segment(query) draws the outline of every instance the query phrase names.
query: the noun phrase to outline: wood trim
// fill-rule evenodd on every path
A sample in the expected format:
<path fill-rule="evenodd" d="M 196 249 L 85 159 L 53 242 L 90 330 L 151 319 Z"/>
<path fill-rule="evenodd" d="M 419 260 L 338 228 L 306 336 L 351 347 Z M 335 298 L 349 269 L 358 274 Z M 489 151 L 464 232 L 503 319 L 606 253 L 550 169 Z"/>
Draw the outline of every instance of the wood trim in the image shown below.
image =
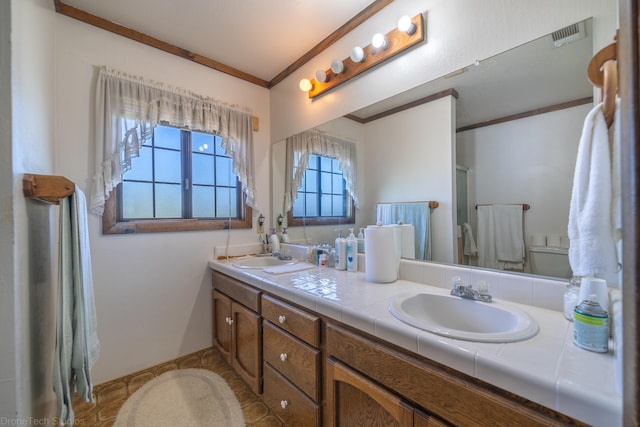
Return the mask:
<path fill-rule="evenodd" d="M 638 215 L 639 204 L 640 166 L 637 161 L 640 150 L 640 82 L 640 31 L 639 24 L 640 8 L 637 0 L 622 0 L 618 1 L 620 29 L 618 35 L 618 60 L 621 133 L 622 181 L 622 208 L 624 237 L 622 242 L 623 248 L 623 284 L 622 288 L 623 320 L 623 426 L 640 426 L 640 404 L 639 400 L 640 382 L 640 335 L 638 329 L 640 322 L 640 289 L 638 285 L 638 273 L 640 269 L 640 219 Z"/>
<path fill-rule="evenodd" d="M 394 0 L 375 0 L 368 6 L 323 40 L 290 65 L 268 82 L 268 87 L 273 87 L 279 83 L 330 46 L 391 3 Z"/>
<path fill-rule="evenodd" d="M 56 12 L 63 15 L 127 38 L 194 62 L 207 67 L 268 89 L 279 83 L 327 48 L 395 0 L 375 0 L 368 6 L 282 71 L 269 81 L 226 65 L 212 59 L 121 25 L 66 4 L 59 0 L 53 0 Z"/>
<path fill-rule="evenodd" d="M 226 65 L 204 56 L 166 42 L 132 29 L 105 19 L 82 10 L 68 5 L 59 0 L 54 0 L 56 12 L 66 16 L 124 37 L 161 50 L 210 68 L 257 85 L 266 88 L 270 87 L 267 81 L 255 76 Z"/>
<path fill-rule="evenodd" d="M 120 222 L 117 221 L 117 190 L 113 189 L 109 197 L 105 202 L 104 210 L 102 218 L 102 233 L 106 235 L 115 234 L 126 234 L 191 231 L 205 231 L 231 229 L 252 229 L 252 208 L 245 204 L 244 207 L 245 210 L 243 218 L 235 220 L 209 220 L 187 219 L 147 220 Z"/>
<path fill-rule="evenodd" d="M 32 198 L 56 205 L 60 204 L 61 199 L 65 198 L 71 195 L 75 192 L 75 184 L 65 177 L 61 176 L 51 175 L 25 174 L 23 177 L 23 193 L 25 197 Z"/>
<path fill-rule="evenodd" d="M 457 99 L 459 96 L 458 92 L 454 89 L 450 88 L 405 104 L 397 107 L 392 108 L 383 112 L 375 114 L 366 118 L 361 118 L 352 114 L 345 115 L 344 117 L 363 124 L 406 110 L 423 104 L 428 103 L 447 96 L 452 96 Z"/>
<path fill-rule="evenodd" d="M 456 132 L 462 132 L 478 128 L 484 127 L 533 116 L 560 110 L 594 102 L 592 96 L 583 98 L 536 109 L 499 118 L 483 122 L 461 127 L 456 129 Z"/>
<path fill-rule="evenodd" d="M 287 228 L 291 227 L 300 226 L 330 225 L 355 224 L 355 215 L 356 215 L 354 203 L 350 200 L 351 210 L 350 216 L 346 217 L 324 217 L 302 218 L 293 216 L 293 208 L 287 212 Z M 348 194 L 348 200 L 351 198 Z"/>

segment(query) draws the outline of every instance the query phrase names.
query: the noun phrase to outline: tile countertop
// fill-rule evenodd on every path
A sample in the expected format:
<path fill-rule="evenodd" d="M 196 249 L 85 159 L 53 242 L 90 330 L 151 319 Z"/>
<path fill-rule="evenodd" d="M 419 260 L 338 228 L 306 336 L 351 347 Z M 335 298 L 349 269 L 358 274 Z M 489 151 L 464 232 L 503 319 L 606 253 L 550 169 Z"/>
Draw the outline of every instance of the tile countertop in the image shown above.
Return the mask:
<path fill-rule="evenodd" d="M 528 340 L 512 343 L 478 343 L 443 337 L 408 325 L 395 318 L 387 309 L 390 299 L 401 294 L 429 293 L 448 294 L 449 289 L 405 280 L 384 284 L 365 282 L 365 273 L 340 271 L 326 267 L 313 267 L 307 270 L 292 273 L 275 275 L 256 269 L 242 269 L 234 267 L 232 261 L 209 261 L 209 267 L 307 308 L 413 352 L 592 425 L 599 426 L 622 425 L 622 399 L 616 390 L 614 382 L 615 359 L 612 353 L 595 353 L 578 348 L 573 343 L 573 324 L 565 319 L 562 312 L 533 306 L 509 302 L 530 314 L 539 323 L 540 331 L 536 336 Z"/>

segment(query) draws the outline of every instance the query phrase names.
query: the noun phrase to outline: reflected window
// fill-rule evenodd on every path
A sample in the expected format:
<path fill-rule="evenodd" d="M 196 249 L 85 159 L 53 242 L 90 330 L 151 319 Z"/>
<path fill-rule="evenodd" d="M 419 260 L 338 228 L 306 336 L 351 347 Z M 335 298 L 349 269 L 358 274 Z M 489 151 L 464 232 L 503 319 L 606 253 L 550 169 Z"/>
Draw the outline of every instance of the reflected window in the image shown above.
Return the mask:
<path fill-rule="evenodd" d="M 338 159 L 311 153 L 300 188 L 298 188 L 297 197 L 293 204 L 289 217 L 288 225 L 315 224 L 348 223 L 353 221 L 353 212 L 351 199 L 346 188 L 346 181 L 340 168 Z"/>
<path fill-rule="evenodd" d="M 152 140 L 141 147 L 139 157 L 133 159 L 131 169 L 123 174 L 123 180 L 118 190 L 117 211 L 117 221 L 122 222 L 145 220 L 195 219 L 214 220 L 239 220 L 243 210 L 243 196 L 238 178 L 233 172 L 232 159 L 225 154 L 221 136 L 165 126 L 155 126 Z"/>

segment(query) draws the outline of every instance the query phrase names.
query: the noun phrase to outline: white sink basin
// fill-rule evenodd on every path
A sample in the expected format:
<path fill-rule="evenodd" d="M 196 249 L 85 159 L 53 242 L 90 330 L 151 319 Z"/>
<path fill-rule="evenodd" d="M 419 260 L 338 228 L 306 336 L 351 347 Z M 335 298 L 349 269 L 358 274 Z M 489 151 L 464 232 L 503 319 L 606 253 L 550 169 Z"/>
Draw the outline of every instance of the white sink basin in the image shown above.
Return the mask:
<path fill-rule="evenodd" d="M 271 256 L 267 256 L 263 257 L 258 257 L 244 258 L 234 262 L 233 266 L 240 268 L 249 269 L 259 269 L 278 266 L 295 264 L 298 261 L 293 259 L 287 260 L 282 260 L 278 258 Z"/>
<path fill-rule="evenodd" d="M 389 303 L 389 310 L 396 318 L 410 325 L 439 335 L 468 341 L 487 342 L 513 342 L 529 339 L 536 335 L 539 330 L 538 324 L 529 314 L 518 308 L 503 302 L 495 302 L 488 303 L 465 299 L 455 296 L 422 293 L 409 296 L 398 296 Z"/>

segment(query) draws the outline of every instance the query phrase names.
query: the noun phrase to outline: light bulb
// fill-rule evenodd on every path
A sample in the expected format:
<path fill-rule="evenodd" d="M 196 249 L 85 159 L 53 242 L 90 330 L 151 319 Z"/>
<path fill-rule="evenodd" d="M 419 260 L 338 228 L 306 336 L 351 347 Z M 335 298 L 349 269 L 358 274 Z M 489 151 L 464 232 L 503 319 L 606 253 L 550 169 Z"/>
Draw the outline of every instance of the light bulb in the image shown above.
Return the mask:
<path fill-rule="evenodd" d="M 364 50 L 361 47 L 357 46 L 351 50 L 350 57 L 353 62 L 363 62 L 365 58 Z"/>
<path fill-rule="evenodd" d="M 383 50 L 386 49 L 387 45 L 387 41 L 382 33 L 378 33 L 373 36 L 372 42 L 372 46 L 377 49 L 380 48 Z"/>
<path fill-rule="evenodd" d="M 301 79 L 299 83 L 300 90 L 304 92 L 307 92 L 311 90 L 313 86 L 309 80 L 305 78 L 306 79 Z"/>
<path fill-rule="evenodd" d="M 416 26 L 408 15 L 405 15 L 400 18 L 397 26 L 398 30 L 407 33 L 408 35 L 412 35 L 414 34 L 416 30 Z"/>
<path fill-rule="evenodd" d="M 331 69 L 333 73 L 338 74 L 343 72 L 344 70 L 344 65 L 342 60 L 336 59 L 332 61 L 331 65 Z"/>
<path fill-rule="evenodd" d="M 316 81 L 321 82 L 325 82 L 329 80 L 329 77 L 324 70 L 317 70 L 315 73 L 315 77 Z"/>

